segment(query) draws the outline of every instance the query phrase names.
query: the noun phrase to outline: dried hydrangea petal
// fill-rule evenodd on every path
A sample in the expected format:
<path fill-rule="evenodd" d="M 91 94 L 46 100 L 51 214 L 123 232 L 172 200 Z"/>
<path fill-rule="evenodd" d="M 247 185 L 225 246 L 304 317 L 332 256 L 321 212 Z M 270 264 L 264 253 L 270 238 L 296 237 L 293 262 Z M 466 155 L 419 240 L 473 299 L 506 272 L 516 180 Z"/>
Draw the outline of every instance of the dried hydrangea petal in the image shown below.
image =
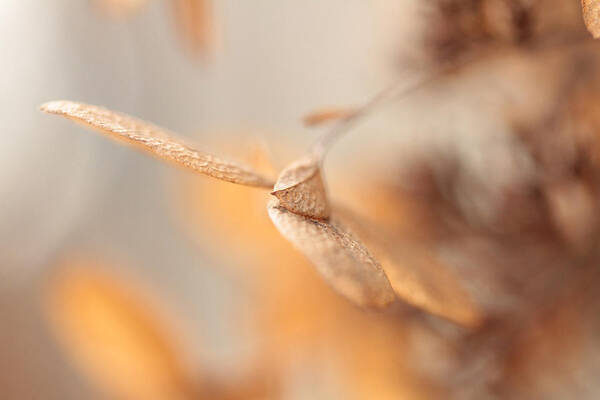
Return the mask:
<path fill-rule="evenodd" d="M 397 238 L 384 237 L 355 215 L 347 210 L 338 207 L 335 214 L 337 219 L 352 231 L 355 237 L 359 238 L 377 259 L 385 272 L 396 295 L 400 299 L 427 312 L 444 318 L 464 326 L 476 326 L 482 322 L 482 315 L 449 267 L 430 253 L 430 249 L 420 248 L 413 244 L 399 243 Z"/>
<path fill-rule="evenodd" d="M 272 194 L 280 200 L 280 204 L 288 210 L 300 215 L 306 216 L 311 218 L 324 219 L 328 218 L 330 214 L 330 209 L 323 180 L 321 174 L 319 162 L 315 157 L 308 156 L 293 163 L 283 170 L 276 183 Z"/>
<path fill-rule="evenodd" d="M 592 34 L 594 38 L 600 38 L 600 0 L 582 0 L 583 18 L 588 30 Z"/>
<path fill-rule="evenodd" d="M 382 308 L 393 302 L 396 297 L 388 279 L 378 262 L 374 259 L 362 243 L 352 236 L 342 224 L 336 221 L 325 221 L 308 218 L 290 211 L 281 205 L 279 199 L 272 199 L 268 206 L 268 212 L 271 219 L 281 234 L 308 258 L 312 261 L 317 269 L 329 284 L 337 291 L 356 304 L 367 307 Z"/>
<path fill-rule="evenodd" d="M 146 122 L 96 106 L 68 101 L 53 101 L 40 106 L 43 112 L 60 115 L 95 129 L 110 136 L 138 146 L 160 158 L 221 180 L 244 185 L 270 188 L 274 185 L 270 179 L 261 175 L 250 168 L 235 162 L 224 160 L 215 156 L 199 151 L 189 146 L 169 132 Z"/>

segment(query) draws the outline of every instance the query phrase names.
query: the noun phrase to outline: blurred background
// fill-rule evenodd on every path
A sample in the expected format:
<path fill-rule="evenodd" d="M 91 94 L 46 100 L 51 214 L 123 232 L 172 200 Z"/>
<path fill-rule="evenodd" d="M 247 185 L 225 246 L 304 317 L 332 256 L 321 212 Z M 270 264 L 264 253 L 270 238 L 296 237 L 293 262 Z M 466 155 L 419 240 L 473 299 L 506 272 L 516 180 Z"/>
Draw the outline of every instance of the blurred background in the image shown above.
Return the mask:
<path fill-rule="evenodd" d="M 6 0 L 0 12 L 1 85 L 0 112 L 5 141 L 0 148 L 0 394 L 4 399 L 240 399 L 597 398 L 599 368 L 597 269 L 600 97 L 599 45 L 585 29 L 579 1 L 436 0 L 426 5 L 407 0 L 338 1 L 128 0 Z M 407 274 L 415 272 L 446 308 L 431 310 L 401 303 L 388 313 L 361 310 L 333 292 L 308 261 L 278 234 L 266 214 L 267 192 L 224 183 L 167 165 L 69 122 L 37 111 L 45 101 L 65 99 L 100 105 L 142 118 L 192 139 L 211 153 L 227 155 L 276 173 L 299 156 L 330 125 L 305 127 L 302 116 L 325 107 L 355 108 L 388 85 L 425 75 L 439 78 L 414 93 L 380 105 L 333 148 L 324 169 L 331 199 L 357 213 L 383 236 L 379 243 L 396 251 L 392 257 Z"/>

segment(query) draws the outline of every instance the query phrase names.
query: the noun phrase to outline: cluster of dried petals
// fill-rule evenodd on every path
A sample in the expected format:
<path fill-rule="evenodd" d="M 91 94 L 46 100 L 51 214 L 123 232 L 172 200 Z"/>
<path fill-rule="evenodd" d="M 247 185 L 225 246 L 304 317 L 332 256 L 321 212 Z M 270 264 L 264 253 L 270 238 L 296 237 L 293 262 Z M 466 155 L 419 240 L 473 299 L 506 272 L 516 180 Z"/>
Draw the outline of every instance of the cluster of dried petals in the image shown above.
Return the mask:
<path fill-rule="evenodd" d="M 268 206 L 269 214 L 274 224 L 287 240 L 310 259 L 327 282 L 338 292 L 357 305 L 375 308 L 383 308 L 396 300 L 396 295 L 404 296 L 427 285 L 413 284 L 410 291 L 402 290 L 402 283 L 397 281 L 395 285 L 391 285 L 385 270 L 362 242 L 332 214 L 320 168 L 325 152 L 325 145 L 315 146 L 316 150 L 309 153 L 283 170 L 275 183 L 248 167 L 197 150 L 178 139 L 171 133 L 145 122 L 95 106 L 66 101 L 54 101 L 41 106 L 42 111 L 63 116 L 97 130 L 112 137 L 137 146 L 161 158 L 217 179 L 239 184 L 273 189 L 272 194 L 276 197 Z M 431 298 L 430 292 L 411 294 L 422 301 L 409 301 L 428 310 L 433 309 L 436 314 L 461 322 L 466 322 L 437 300 Z"/>

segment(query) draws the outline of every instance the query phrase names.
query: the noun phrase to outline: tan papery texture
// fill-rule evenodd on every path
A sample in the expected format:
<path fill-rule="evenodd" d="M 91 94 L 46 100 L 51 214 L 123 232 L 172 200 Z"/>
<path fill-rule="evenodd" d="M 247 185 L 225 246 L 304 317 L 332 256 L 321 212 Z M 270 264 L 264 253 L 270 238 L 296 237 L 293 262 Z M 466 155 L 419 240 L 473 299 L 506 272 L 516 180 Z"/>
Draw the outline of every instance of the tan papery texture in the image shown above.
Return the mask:
<path fill-rule="evenodd" d="M 330 214 L 330 208 L 328 203 L 326 191 L 320 169 L 319 160 L 315 157 L 309 155 L 291 164 L 282 171 L 276 183 L 272 194 L 280 200 L 280 205 L 292 212 L 311 218 L 324 219 L 328 218 Z"/>
<path fill-rule="evenodd" d="M 248 167 L 232 161 L 228 161 L 204 152 L 194 149 L 167 131 L 151 124 L 126 115 L 114 112 L 101 107 L 68 101 L 52 101 L 41 106 L 41 110 L 46 113 L 60 115 L 95 129 L 112 137 L 139 146 L 143 149 L 159 157 L 195 171 L 221 180 L 244 185 L 270 188 L 274 185 L 271 180 Z"/>
<path fill-rule="evenodd" d="M 280 204 L 279 200 L 273 198 L 268 206 L 269 216 L 282 235 L 310 259 L 328 283 L 337 291 L 356 304 L 367 307 L 382 308 L 388 305 L 395 300 L 395 295 L 388 279 L 378 262 L 371 255 L 365 247 L 355 238 L 349 232 L 342 224 L 336 221 L 325 221 L 317 220 L 293 213 Z"/>
<path fill-rule="evenodd" d="M 582 0 L 583 18 L 588 30 L 592 34 L 594 38 L 600 38 L 600 0 Z"/>
<path fill-rule="evenodd" d="M 381 235 L 368 223 L 349 211 L 340 207 L 336 207 L 336 218 L 351 230 L 355 237 L 359 238 L 378 261 L 385 272 L 398 298 L 425 311 L 452 321 L 461 325 L 473 327 L 482 322 L 483 316 L 465 290 L 460 286 L 458 277 L 447 266 L 428 251 L 407 240 L 403 241 Z"/>

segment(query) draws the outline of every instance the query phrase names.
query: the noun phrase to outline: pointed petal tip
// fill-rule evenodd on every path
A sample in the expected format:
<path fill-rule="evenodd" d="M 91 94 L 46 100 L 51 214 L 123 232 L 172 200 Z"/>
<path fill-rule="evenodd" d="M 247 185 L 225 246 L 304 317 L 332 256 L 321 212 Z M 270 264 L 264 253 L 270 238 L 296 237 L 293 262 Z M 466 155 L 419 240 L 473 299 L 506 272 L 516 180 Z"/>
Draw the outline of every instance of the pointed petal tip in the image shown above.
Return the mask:
<path fill-rule="evenodd" d="M 71 102 L 63 100 L 54 100 L 56 101 L 51 101 L 44 103 L 39 106 L 39 110 L 45 113 L 54 114 L 58 114 L 64 112 L 62 111 L 66 105 L 71 104 Z"/>
<path fill-rule="evenodd" d="M 38 106 L 39 111 L 46 113 L 50 113 L 53 108 L 53 103 L 55 102 L 47 102 L 42 104 Z"/>

